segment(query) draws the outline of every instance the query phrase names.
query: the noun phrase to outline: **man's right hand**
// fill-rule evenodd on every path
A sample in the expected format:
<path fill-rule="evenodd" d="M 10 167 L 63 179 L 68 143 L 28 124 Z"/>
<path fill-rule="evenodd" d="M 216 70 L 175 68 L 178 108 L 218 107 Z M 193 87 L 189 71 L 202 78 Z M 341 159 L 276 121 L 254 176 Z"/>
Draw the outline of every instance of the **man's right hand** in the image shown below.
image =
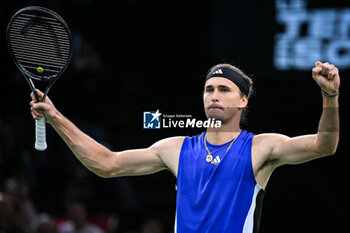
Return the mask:
<path fill-rule="evenodd" d="M 32 100 L 30 103 L 31 109 L 30 107 L 31 113 L 32 115 L 35 120 L 39 120 L 40 119 L 44 116 L 46 120 L 46 122 L 51 124 L 56 116 L 57 116 L 57 111 L 51 100 L 50 100 L 48 96 L 45 97 L 45 103 L 41 102 L 37 103 L 35 97 L 33 93 L 31 93 L 30 96 Z M 36 92 L 40 101 L 41 101 L 44 95 L 44 93 L 37 89 L 36 88 Z"/>

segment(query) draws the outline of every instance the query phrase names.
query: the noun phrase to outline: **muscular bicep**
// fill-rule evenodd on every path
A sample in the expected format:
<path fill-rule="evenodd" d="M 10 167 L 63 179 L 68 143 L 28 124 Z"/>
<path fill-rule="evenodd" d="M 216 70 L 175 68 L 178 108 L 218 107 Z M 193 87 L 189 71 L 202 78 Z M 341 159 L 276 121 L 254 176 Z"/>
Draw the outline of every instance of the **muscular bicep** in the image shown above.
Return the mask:
<path fill-rule="evenodd" d="M 115 177 L 116 176 L 129 176 L 150 174 L 166 169 L 170 170 L 176 177 L 177 171 L 177 167 L 181 148 L 184 137 L 174 137 L 161 140 L 157 142 L 150 147 L 149 148 L 141 149 L 128 150 L 119 152 L 114 152 L 114 168 L 109 176 Z"/>
<path fill-rule="evenodd" d="M 115 168 L 116 166 L 115 172 L 110 175 L 112 176 L 123 176 L 140 175 L 151 174 L 162 170 L 166 168 L 166 167 L 162 160 L 155 149 L 151 147 L 143 149 L 128 150 L 119 152 L 114 152 L 115 160 Z"/>
<path fill-rule="evenodd" d="M 288 137 L 284 135 L 278 134 L 271 134 L 267 136 L 267 144 L 270 148 L 269 155 L 269 160 L 274 161 L 277 165 L 290 164 L 296 164 L 306 162 L 313 159 L 320 157 L 320 155 L 317 150 L 316 144 L 316 140 L 317 134 L 299 136 L 295 137 Z"/>

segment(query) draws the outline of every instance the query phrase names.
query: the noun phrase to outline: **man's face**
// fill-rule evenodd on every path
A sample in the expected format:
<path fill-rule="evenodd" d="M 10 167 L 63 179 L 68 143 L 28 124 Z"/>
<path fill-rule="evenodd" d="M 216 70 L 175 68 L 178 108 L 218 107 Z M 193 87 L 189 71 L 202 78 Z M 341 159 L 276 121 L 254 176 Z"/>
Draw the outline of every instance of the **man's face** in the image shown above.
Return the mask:
<path fill-rule="evenodd" d="M 231 81 L 225 78 L 219 77 L 213 77 L 206 81 L 204 89 L 204 93 L 203 97 L 204 103 L 204 108 L 207 118 L 214 118 L 220 120 L 224 123 L 228 120 L 235 116 L 235 114 L 247 105 L 247 97 L 245 96 L 242 97 L 239 88 Z"/>

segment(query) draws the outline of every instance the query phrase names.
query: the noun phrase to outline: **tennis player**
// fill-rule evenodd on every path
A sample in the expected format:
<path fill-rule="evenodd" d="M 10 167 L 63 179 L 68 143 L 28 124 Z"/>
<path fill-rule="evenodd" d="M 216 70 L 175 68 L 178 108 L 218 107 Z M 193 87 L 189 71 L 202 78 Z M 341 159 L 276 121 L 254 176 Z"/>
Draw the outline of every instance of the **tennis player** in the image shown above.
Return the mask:
<path fill-rule="evenodd" d="M 240 129 L 240 121 L 252 90 L 252 82 L 250 78 L 237 68 L 228 64 L 219 64 L 210 69 L 205 80 L 203 99 L 206 116 L 220 120 L 222 124 L 220 128 L 209 128 L 199 136 L 191 137 L 173 137 L 160 140 L 148 148 L 113 152 L 98 143 L 80 130 L 57 110 L 49 98 L 43 103 L 36 103 L 32 93 L 31 112 L 34 119 L 39 119 L 44 116 L 66 143 L 78 159 L 91 171 L 102 177 L 112 177 L 150 174 L 166 169 L 172 172 L 177 178 L 177 198 L 175 228 L 176 233 L 195 233 L 218 232 L 222 233 L 235 232 L 253 233 L 258 232 L 264 190 L 274 169 L 284 164 L 297 164 L 325 156 L 335 154 L 339 138 L 338 98 L 340 82 L 339 71 L 333 64 L 317 62 L 312 71 L 312 76 L 321 89 L 323 101 L 323 109 L 317 133 L 295 137 L 288 137 L 284 135 L 272 133 L 255 135 Z M 38 91 L 39 97 L 43 96 L 42 92 Z"/>

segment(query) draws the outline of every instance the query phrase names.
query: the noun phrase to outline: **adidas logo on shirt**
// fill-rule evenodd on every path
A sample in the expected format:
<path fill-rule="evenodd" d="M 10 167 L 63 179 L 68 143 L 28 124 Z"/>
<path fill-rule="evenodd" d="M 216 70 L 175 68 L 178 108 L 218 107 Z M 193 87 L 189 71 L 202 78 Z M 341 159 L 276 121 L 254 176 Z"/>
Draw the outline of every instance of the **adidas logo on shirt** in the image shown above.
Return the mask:
<path fill-rule="evenodd" d="M 221 161 L 220 157 L 218 156 L 217 156 L 213 159 L 212 163 L 215 165 L 218 165 Z"/>

